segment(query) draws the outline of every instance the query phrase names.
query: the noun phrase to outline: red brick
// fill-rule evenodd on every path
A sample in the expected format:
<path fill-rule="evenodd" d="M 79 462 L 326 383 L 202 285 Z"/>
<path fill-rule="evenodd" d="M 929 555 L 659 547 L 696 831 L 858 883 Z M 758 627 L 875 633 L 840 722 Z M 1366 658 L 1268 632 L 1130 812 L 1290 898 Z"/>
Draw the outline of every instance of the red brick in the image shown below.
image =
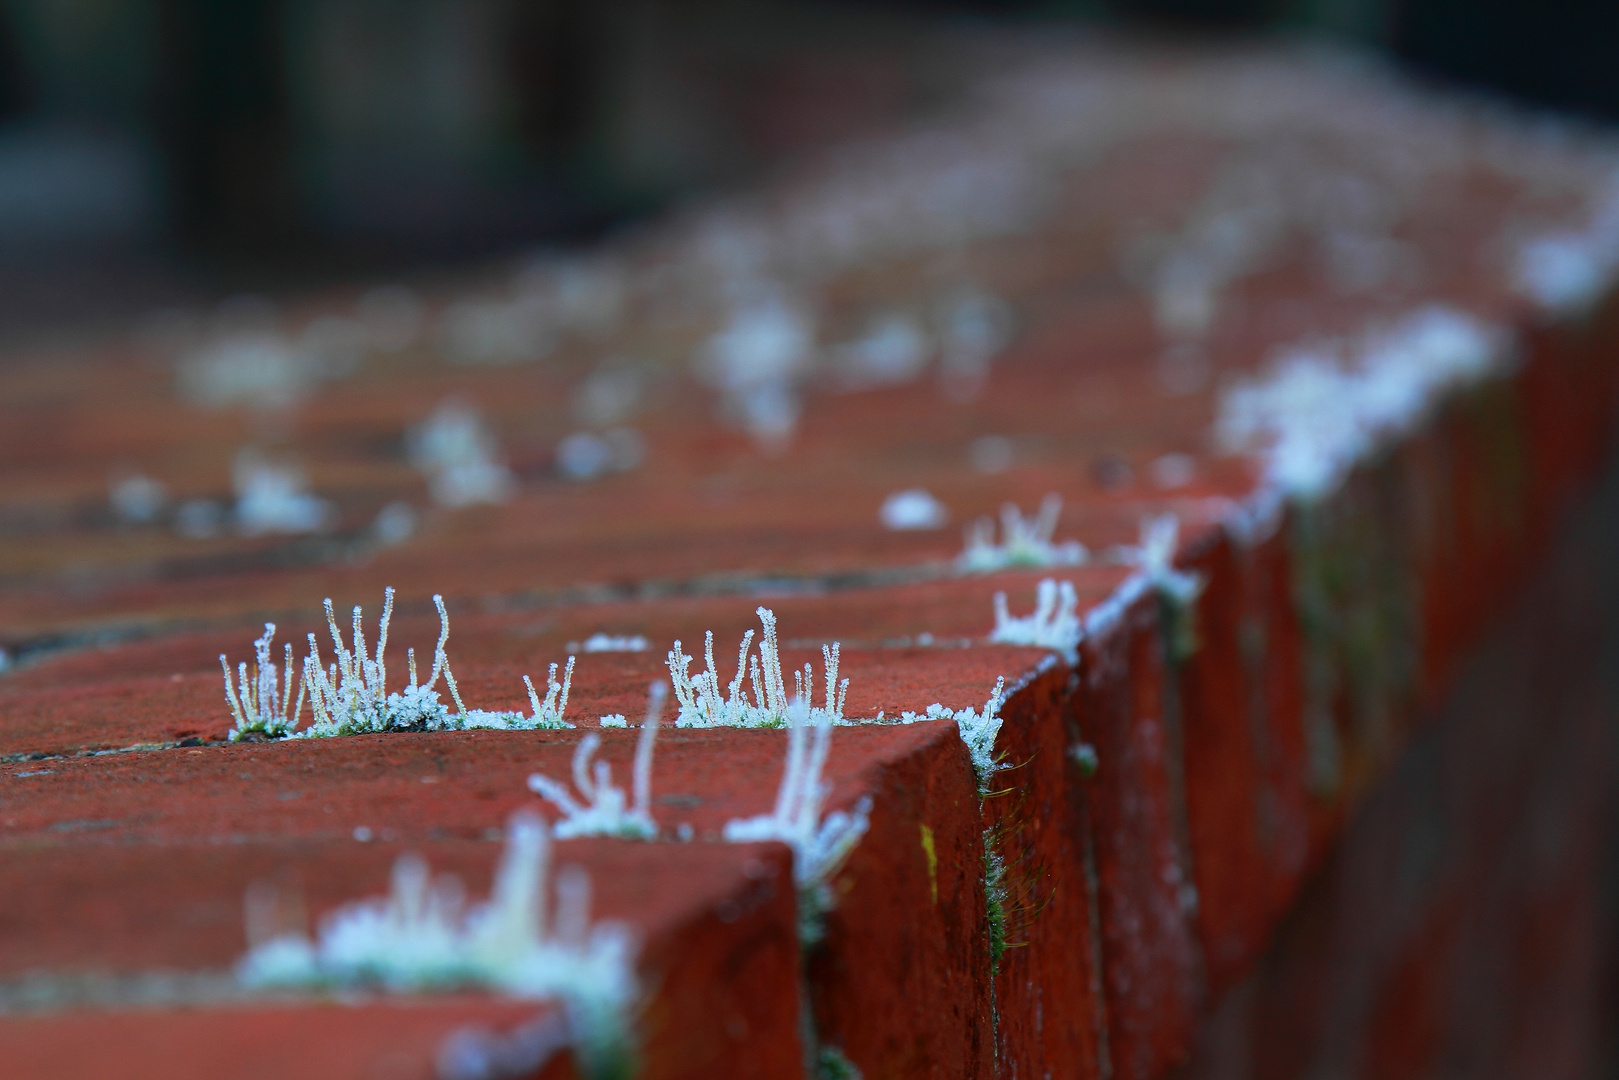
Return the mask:
<path fill-rule="evenodd" d="M 398 1001 L 345 1004 L 284 1004 L 205 1009 L 86 1011 L 0 1017 L 0 1052 L 13 1076 L 84 1080 L 117 1075 L 122 1080 L 212 1080 L 224 1076 L 255 1080 L 279 1080 L 290 1075 L 338 1080 L 437 1080 L 439 1055 L 446 1040 L 466 1028 L 506 1032 L 537 1021 L 535 1006 L 477 1000 L 440 999 L 429 1002 Z M 533 1080 L 573 1080 L 578 1075 L 565 1052 L 552 1057 Z"/>
<path fill-rule="evenodd" d="M 1087 639 L 1081 649 L 1078 712 L 1081 735 L 1096 748 L 1100 766 L 1086 787 L 1096 853 L 1104 994 L 1108 1011 L 1109 1054 L 1114 1077 L 1148 1080 L 1183 1062 L 1189 1054 L 1202 993 L 1201 962 L 1190 919 L 1195 897 L 1175 819 L 1179 796 L 1173 787 L 1179 770 L 1162 696 L 1164 675 L 1156 597 L 1149 593 L 1127 608 L 1111 633 Z"/>
<path fill-rule="evenodd" d="M 1004 723 L 996 744 L 1007 768 L 993 775 L 983 809 L 995 850 L 1005 864 L 1005 948 L 995 980 L 998 1075 L 1088 1078 L 1105 1076 L 1106 1015 L 1102 997 L 1092 839 L 1081 767 L 1070 752 L 1082 742 L 1072 700 L 1078 677 L 1055 659 L 1045 670 L 1010 692 L 1002 711 Z"/>

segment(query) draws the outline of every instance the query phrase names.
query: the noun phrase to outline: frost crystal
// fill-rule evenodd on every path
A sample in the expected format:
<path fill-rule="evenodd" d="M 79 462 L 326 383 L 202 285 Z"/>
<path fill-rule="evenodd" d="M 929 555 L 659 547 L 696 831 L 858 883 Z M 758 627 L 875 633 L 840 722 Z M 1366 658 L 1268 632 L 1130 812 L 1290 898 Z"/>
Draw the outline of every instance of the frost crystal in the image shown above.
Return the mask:
<path fill-rule="evenodd" d="M 295 704 L 293 700 L 293 651 L 290 643 L 285 644 L 284 664 L 280 672 L 271 660 L 270 647 L 277 627 L 272 623 L 265 623 L 265 634 L 255 641 L 256 664 L 250 680 L 246 661 L 238 664 L 240 696 L 232 683 L 230 666 L 224 653 L 219 658 L 223 669 L 226 693 L 236 724 L 229 734 L 230 742 L 255 737 L 280 738 L 290 734 L 296 727 L 304 697 L 304 689 L 300 687 Z M 284 673 L 284 684 L 279 680 Z"/>
<path fill-rule="evenodd" d="M 389 896 L 349 903 L 324 918 L 314 941 L 301 931 L 264 933 L 262 928 L 277 922 L 274 894 L 248 893 L 249 951 L 236 967 L 239 980 L 252 987 L 329 988 L 378 987 L 399 993 L 458 987 L 488 988 L 531 1000 L 558 1000 L 563 1004 L 575 1040 L 588 1067 L 626 1053 L 629 1015 L 638 991 L 632 963 L 635 946 L 631 930 L 622 924 L 590 921 L 590 879 L 583 869 L 567 866 L 557 875 L 555 918 L 547 922 L 550 846 L 544 822 L 530 813 L 513 816 L 489 900 L 467 907 L 460 882 L 449 876 L 431 879 L 425 861 L 410 853 L 395 862 Z"/>
<path fill-rule="evenodd" d="M 564 815 L 552 828 L 557 840 L 585 836 L 616 836 L 634 839 L 655 839 L 658 830 L 650 811 L 651 774 L 654 745 L 667 690 L 660 681 L 651 687 L 647 712 L 637 746 L 633 770 L 633 809 L 622 790 L 612 783 L 610 766 L 604 761 L 590 762 L 602 740 L 595 732 L 587 733 L 576 748 L 572 765 L 574 784 L 585 802 L 576 801 L 565 786 L 539 773 L 527 778 L 530 789 L 557 806 Z"/>
<path fill-rule="evenodd" d="M 128 474 L 114 480 L 110 487 L 110 502 L 115 513 L 122 521 L 138 524 L 152 523 L 164 508 L 168 500 L 167 490 L 162 483 L 146 475 L 137 472 Z"/>
<path fill-rule="evenodd" d="M 1081 622 L 1077 613 L 1077 596 L 1072 582 L 1046 578 L 1037 587 L 1037 607 L 1029 616 L 1014 617 L 1009 614 L 1005 592 L 996 592 L 994 596 L 996 626 L 989 636 L 991 642 L 1047 648 L 1060 652 L 1072 665 L 1077 659 L 1078 646 L 1083 634 Z"/>
<path fill-rule="evenodd" d="M 800 414 L 797 386 L 808 366 L 814 346 L 814 326 L 807 316 L 776 292 L 764 287 L 733 309 L 728 324 L 705 343 L 693 359 L 700 376 L 723 393 L 725 411 L 738 422 L 760 443 L 768 447 L 779 446 L 791 435 Z"/>
<path fill-rule="evenodd" d="M 713 657 L 713 632 L 707 632 L 705 643 L 706 669 L 693 676 L 687 673 L 692 658 L 684 654 L 678 639 L 666 658 L 679 708 L 677 727 L 782 727 L 787 725 L 791 702 L 803 699 L 817 724 L 823 716 L 830 723 L 844 723 L 843 708 L 849 680 L 838 681 L 839 643 L 822 647 L 825 670 L 825 707 L 810 707 L 809 698 L 813 688 L 813 671 L 810 663 L 795 673 L 795 691 L 790 698 L 786 690 L 780 662 L 775 617 L 772 611 L 761 606 L 756 611 L 764 627 L 758 655 L 749 656 L 755 631 L 746 631 L 739 648 L 737 672 L 722 698 L 720 677 Z M 747 675 L 754 693 L 751 702 L 740 686 Z"/>
<path fill-rule="evenodd" d="M 1501 355 L 1496 330 L 1465 313 L 1439 305 L 1417 310 L 1390 326 L 1370 331 L 1354 341 L 1317 343 L 1285 351 L 1267 377 L 1234 387 L 1222 396 L 1216 433 L 1228 451 L 1257 451 L 1264 457 L 1269 481 L 1288 495 L 1308 499 L 1319 498 L 1387 438 L 1413 427 L 1443 391 L 1481 379 L 1497 365 Z"/>
<path fill-rule="evenodd" d="M 1184 605 L 1195 599 L 1204 585 L 1200 575 L 1175 569 L 1173 562 L 1177 550 L 1179 523 L 1177 515 L 1166 513 L 1144 518 L 1140 524 L 1140 545 L 1125 551 L 1124 560 L 1139 567 L 1159 594 L 1169 601 Z"/>
<path fill-rule="evenodd" d="M 906 711 L 896 721 L 902 724 L 942 720 L 954 721 L 967 748 L 981 788 L 985 788 L 991 775 L 999 768 L 994 747 L 1003 719 L 998 712 L 1004 701 L 1005 678 L 1000 677 L 981 713 L 970 707 L 954 711 L 937 703 L 929 706 L 923 714 Z"/>
<path fill-rule="evenodd" d="M 408 440 L 412 463 L 428 477 L 430 492 L 435 502 L 447 507 L 456 508 L 482 503 L 499 503 L 509 500 L 517 486 L 516 478 L 499 458 L 495 437 L 478 411 L 468 403 L 452 398 L 442 403 L 428 419 L 410 433 Z"/>
<path fill-rule="evenodd" d="M 330 503 L 306 491 L 304 475 L 294 466 L 273 464 L 252 448 L 245 448 L 237 455 L 233 468 L 233 485 L 237 495 L 236 516 L 238 530 L 249 536 L 271 533 L 295 534 L 320 531 L 330 524 L 335 515 Z"/>
<path fill-rule="evenodd" d="M 645 651 L 650 644 L 647 638 L 641 635 L 631 635 L 621 636 L 609 635 L 603 632 L 597 632 L 583 643 L 583 651 L 587 653 L 606 652 L 634 652 Z"/>
<path fill-rule="evenodd" d="M 1583 227 L 1538 237 L 1525 244 L 1517 253 L 1516 284 L 1519 291 L 1546 309 L 1563 314 L 1579 313 L 1593 305 L 1612 284 L 1619 266 L 1619 174 L 1615 174 L 1592 201 Z"/>
<path fill-rule="evenodd" d="M 940 501 L 924 489 L 914 488 L 892 493 L 884 501 L 880 510 L 880 519 L 885 528 L 894 531 L 933 530 L 943 527 L 949 521 L 949 511 Z"/>
<path fill-rule="evenodd" d="M 548 690 L 546 698 L 541 702 L 530 678 L 525 675 L 524 680 L 533 712 L 529 716 L 513 711 L 464 710 L 455 720 L 455 726 L 466 729 L 509 730 L 554 730 L 574 727 L 563 718 L 575 665 L 575 658 L 570 655 L 560 683 L 557 678 L 558 665 L 554 662 L 549 665 L 547 680 Z M 453 695 L 456 688 L 451 680 L 450 685 Z"/>
<path fill-rule="evenodd" d="M 557 663 L 550 664 L 547 696 L 542 702 L 528 677 L 524 676 L 533 712 L 468 710 L 460 698 L 444 647 L 450 632 L 442 595 L 432 597 L 440 616 L 441 629 L 428 682 L 419 684 L 414 649 L 407 652 L 411 682 L 403 691 L 387 691 L 385 656 L 394 598 L 394 588 L 388 587 L 374 657 L 370 656 L 362 625 L 362 608 L 353 608 L 352 652 L 345 644 L 329 597 L 324 606 L 337 661 L 324 668 L 314 633 L 308 635 L 310 651 L 304 660 L 297 706 L 291 708 L 291 648 L 287 647 L 287 665 L 279 710 L 271 707 L 277 695 L 276 670 L 267 653 L 274 626 L 266 623 L 266 636 L 256 643 L 259 663 L 251 686 L 245 663 L 240 665 L 241 697 L 232 686 L 228 662 L 222 654 L 227 696 L 237 723 L 232 740 L 257 732 L 266 737 L 324 737 L 392 731 L 557 729 L 572 727 L 564 717 L 575 662 L 572 656 L 559 683 Z M 312 707 L 312 723 L 302 731 L 294 731 L 306 690 Z M 457 710 L 452 713 L 440 700 L 435 686 L 442 673 Z"/>
<path fill-rule="evenodd" d="M 832 363 L 844 390 L 858 390 L 910 382 L 922 374 L 932 350 L 932 342 L 916 320 L 898 312 L 881 316 L 874 320 L 866 335 L 833 350 Z"/>
<path fill-rule="evenodd" d="M 794 874 L 800 897 L 800 934 L 806 942 L 820 939 L 824 915 L 836 903 L 830 880 L 869 827 L 870 797 L 863 797 L 851 812 L 835 811 L 822 817 L 821 808 L 830 787 L 820 779 L 829 753 L 834 718 L 824 710 L 813 710 L 799 697 L 788 707 L 786 721 L 789 734 L 788 756 L 774 809 L 770 814 L 728 821 L 722 834 L 728 842 L 782 841 L 792 849 Z M 813 741 L 807 746 L 809 728 L 814 728 Z"/>
<path fill-rule="evenodd" d="M 965 531 L 965 547 L 957 562 L 958 570 L 969 573 L 985 573 L 1016 566 L 1070 566 L 1083 564 L 1089 557 L 1085 547 L 1075 540 L 1054 545 L 1052 539 L 1062 507 L 1061 497 L 1054 493 L 1046 495 L 1037 516 L 1026 520 L 1016 505 L 1009 503 L 1002 507 L 1002 542 L 996 544 L 994 522 L 988 517 L 978 519 Z"/>

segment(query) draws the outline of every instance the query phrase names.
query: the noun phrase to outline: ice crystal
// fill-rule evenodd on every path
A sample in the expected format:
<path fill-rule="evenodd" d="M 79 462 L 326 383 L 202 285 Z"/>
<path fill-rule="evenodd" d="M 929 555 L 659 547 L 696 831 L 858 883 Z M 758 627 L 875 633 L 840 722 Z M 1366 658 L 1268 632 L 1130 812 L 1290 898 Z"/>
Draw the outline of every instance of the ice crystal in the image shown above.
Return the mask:
<path fill-rule="evenodd" d="M 294 534 L 320 531 L 330 525 L 335 515 L 331 504 L 306 490 L 306 481 L 301 471 L 292 465 L 272 463 L 253 448 L 244 448 L 237 456 L 233 466 L 233 484 L 237 497 L 235 512 L 238 530 L 249 536 L 270 533 Z"/>
<path fill-rule="evenodd" d="M 110 485 L 109 499 L 114 512 L 121 521 L 136 524 L 147 524 L 153 522 L 163 510 L 168 500 L 166 488 L 161 482 L 139 472 L 133 472 L 114 479 Z"/>
<path fill-rule="evenodd" d="M 529 788 L 558 807 L 564 816 L 552 826 L 556 839 L 603 835 L 637 839 L 654 839 L 659 831 L 650 811 L 652 762 L 655 740 L 667 691 L 662 682 L 653 683 L 633 765 L 633 807 L 622 789 L 612 783 L 610 766 L 604 761 L 591 762 L 602 740 L 595 732 L 587 733 L 577 746 L 572 763 L 574 785 L 584 802 L 577 801 L 564 785 L 536 772 L 527 779 Z"/>
<path fill-rule="evenodd" d="M 823 816 L 820 810 L 830 787 L 821 780 L 832 737 L 833 717 L 824 710 L 814 710 L 800 697 L 787 708 L 788 756 L 774 809 L 768 814 L 726 822 L 722 836 L 729 842 L 780 841 L 792 848 L 795 883 L 799 892 L 800 933 L 806 942 L 820 939 L 825 914 L 836 903 L 830 880 L 867 830 L 871 805 L 870 796 L 862 797 L 851 812 L 835 811 Z"/>
<path fill-rule="evenodd" d="M 583 642 L 582 651 L 587 653 L 606 652 L 634 652 L 645 651 L 650 644 L 647 638 L 641 635 L 610 635 L 603 632 L 597 632 Z"/>
<path fill-rule="evenodd" d="M 666 657 L 679 709 L 676 727 L 782 727 L 788 724 L 788 711 L 793 701 L 803 700 L 818 724 L 823 716 L 830 723 L 844 723 L 843 708 L 849 680 L 838 681 L 839 643 L 821 647 L 825 668 L 825 702 L 823 707 L 811 707 L 813 671 L 809 663 L 795 673 L 795 689 L 791 698 L 786 690 L 780 662 L 775 616 L 771 610 L 760 606 L 756 611 L 764 628 L 757 655 L 749 655 L 755 631 L 746 631 L 739 648 L 737 671 L 724 696 L 713 653 L 713 632 L 707 632 L 705 644 L 706 669 L 693 676 L 687 673 L 692 658 L 684 653 L 678 639 Z M 746 675 L 753 691 L 751 701 L 741 688 Z"/>
<path fill-rule="evenodd" d="M 188 400 L 214 408 L 239 403 L 270 411 L 288 408 L 309 394 L 323 378 L 318 360 L 273 328 L 241 328 L 218 336 L 181 358 L 177 369 L 179 391 Z"/>
<path fill-rule="evenodd" d="M 233 687 L 229 663 L 224 653 L 219 656 L 223 671 L 227 698 L 236 722 L 229 734 L 230 741 L 239 741 L 245 738 L 282 738 L 296 729 L 305 691 L 301 686 L 294 703 L 293 694 L 294 673 L 292 645 L 285 643 L 284 664 L 279 671 L 271 659 L 271 645 L 276 629 L 275 624 L 266 622 L 264 635 L 255 641 L 256 664 L 250 679 L 247 662 L 241 662 L 238 667 L 240 691 Z"/>
<path fill-rule="evenodd" d="M 450 631 L 441 595 L 433 596 L 441 618 L 441 629 L 429 681 L 419 685 L 413 649 L 409 651 L 410 684 L 406 690 L 390 695 L 386 688 L 385 654 L 394 599 L 393 587 L 386 588 L 384 606 L 380 620 L 375 659 L 369 655 L 362 624 L 362 609 L 358 605 L 353 608 L 352 652 L 345 644 L 329 597 L 324 600 L 324 608 L 337 659 L 329 669 L 323 668 L 315 633 L 308 634 L 309 652 L 303 663 L 303 683 L 308 688 L 313 717 L 311 725 L 300 735 L 318 737 L 398 730 L 435 730 L 451 726 L 449 711 L 434 688 L 442 673 L 459 707 L 460 703 L 444 648 Z"/>
<path fill-rule="evenodd" d="M 1078 646 L 1083 634 L 1082 625 L 1077 613 L 1077 595 L 1072 582 L 1042 579 L 1037 588 L 1037 603 L 1035 611 L 1028 616 L 1016 617 L 1010 615 L 1005 592 L 998 592 L 994 594 L 995 627 L 989 636 L 991 642 L 1047 648 L 1060 652 L 1072 665 L 1077 659 Z"/>
<path fill-rule="evenodd" d="M 1004 720 L 998 713 L 1004 701 L 1005 678 L 1000 676 L 981 713 L 970 707 L 954 711 L 938 703 L 928 706 L 923 714 L 905 711 L 895 722 L 903 724 L 943 720 L 953 721 L 957 724 L 959 733 L 968 750 L 981 789 L 986 787 L 990 776 L 1000 768 L 995 751 L 995 742 Z"/>
<path fill-rule="evenodd" d="M 814 326 L 809 316 L 770 287 L 756 287 L 735 306 L 725 327 L 711 337 L 693 358 L 699 376 L 722 392 L 725 413 L 743 426 L 758 442 L 768 447 L 780 446 L 791 434 L 799 418 L 798 384 L 806 372 L 814 347 Z"/>
<path fill-rule="evenodd" d="M 599 433 L 577 432 L 567 436 L 557 445 L 556 464 L 559 473 L 569 480 L 588 481 L 613 473 L 632 471 L 645 459 L 645 440 L 636 429 L 620 426 Z"/>
<path fill-rule="evenodd" d="M 965 547 L 957 562 L 958 569 L 968 573 L 986 573 L 1016 566 L 1070 566 L 1083 564 L 1089 557 L 1085 547 L 1076 540 L 1053 544 L 1052 539 L 1062 507 L 1062 499 L 1054 492 L 1044 498 L 1037 516 L 1025 519 L 1016 505 L 1009 503 L 1002 507 L 1002 539 L 998 545 L 995 541 L 995 527 L 992 519 L 984 517 L 971 524 L 965 532 Z"/>
<path fill-rule="evenodd" d="M 1203 586 L 1202 578 L 1197 574 L 1176 569 L 1173 563 L 1178 544 L 1179 522 L 1176 514 L 1167 513 L 1143 518 L 1140 527 L 1140 544 L 1126 551 L 1124 559 L 1140 568 L 1161 596 L 1173 603 L 1186 605 L 1196 598 Z"/>
<path fill-rule="evenodd" d="M 1355 340 L 1317 342 L 1284 351 L 1267 377 L 1235 386 L 1223 395 L 1215 433 L 1229 451 L 1256 451 L 1263 456 L 1269 481 L 1288 496 L 1318 499 L 1386 439 L 1413 427 L 1446 389 L 1476 381 L 1489 373 L 1502 357 L 1496 329 L 1463 312 L 1442 306 L 1430 306 L 1411 313 L 1391 325 L 1374 327 Z"/>
<path fill-rule="evenodd" d="M 1519 291 L 1546 309 L 1565 315 L 1587 311 L 1612 284 L 1619 269 L 1619 174 L 1615 175 L 1595 194 L 1587 210 L 1586 221 L 1575 228 L 1533 238 L 1517 251 L 1515 283 Z"/>
<path fill-rule="evenodd" d="M 591 923 L 589 874 L 577 867 L 564 867 L 556 877 L 556 915 L 549 920 L 550 844 L 545 825 L 537 816 L 523 812 L 512 818 L 489 900 L 468 906 L 460 883 L 452 877 L 431 878 L 425 861 L 411 853 L 398 858 L 388 896 L 349 903 L 325 917 L 314 940 L 301 930 L 265 933 L 277 921 L 274 894 L 248 893 L 249 951 L 237 965 L 238 978 L 251 987 L 337 989 L 374 987 L 405 993 L 460 987 L 491 989 L 530 1000 L 557 1000 L 563 1005 L 575 1041 L 588 1068 L 626 1051 L 631 1008 L 639 991 L 632 964 L 636 945 L 630 928 L 614 922 Z"/>
<path fill-rule="evenodd" d="M 891 312 L 874 319 L 865 336 L 832 349 L 832 365 L 843 388 L 847 390 L 861 390 L 909 382 L 921 375 L 934 347 L 927 334 L 914 318 L 902 313 Z"/>
<path fill-rule="evenodd" d="M 880 510 L 880 519 L 885 528 L 894 531 L 933 530 L 943 527 L 949 520 L 949 511 L 939 500 L 924 489 L 914 488 L 893 493 L 884 500 Z"/>
<path fill-rule="evenodd" d="M 430 417 L 409 434 L 408 443 L 412 463 L 428 477 L 430 494 L 439 505 L 456 508 L 482 503 L 499 503 L 508 500 L 517 488 L 516 478 L 500 458 L 495 436 L 479 412 L 470 403 L 453 398 L 442 402 Z"/>
<path fill-rule="evenodd" d="M 274 626 L 266 623 L 267 635 L 256 643 L 259 663 L 250 686 L 245 663 L 240 666 L 242 689 L 240 699 L 232 685 L 228 663 L 222 655 L 227 693 L 237 724 L 233 740 L 256 732 L 266 737 L 325 737 L 393 731 L 557 729 L 571 727 L 564 717 L 575 661 L 571 655 L 560 682 L 557 663 L 550 664 L 547 695 L 542 702 L 528 676 L 523 676 L 533 713 L 468 709 L 461 700 L 445 649 L 450 629 L 442 595 L 432 597 L 440 617 L 440 635 L 435 647 L 433 667 L 425 684 L 419 682 L 414 650 L 408 650 L 409 685 L 400 691 L 388 692 L 385 656 L 394 599 L 394 588 L 388 587 L 385 596 L 374 657 L 370 655 L 359 605 L 353 609 L 352 650 L 346 645 L 329 597 L 323 603 L 336 655 L 335 664 L 323 666 L 315 633 L 308 634 L 309 654 L 304 658 L 297 706 L 291 709 L 291 651 L 289 645 L 279 712 L 268 705 L 276 696 L 276 668 L 269 662 L 268 645 Z M 306 691 L 312 710 L 312 722 L 303 731 L 294 731 Z M 441 674 L 457 709 L 453 713 L 441 700 L 436 687 Z"/>
<path fill-rule="evenodd" d="M 528 676 L 523 676 L 533 713 L 526 716 L 520 712 L 512 711 L 464 710 L 454 721 L 454 725 L 466 729 L 509 730 L 554 730 L 574 727 L 564 717 L 576 659 L 570 655 L 560 683 L 557 677 L 558 665 L 554 662 L 549 665 L 547 680 L 548 693 L 542 702 Z M 452 680 L 451 684 L 452 694 L 455 688 Z"/>

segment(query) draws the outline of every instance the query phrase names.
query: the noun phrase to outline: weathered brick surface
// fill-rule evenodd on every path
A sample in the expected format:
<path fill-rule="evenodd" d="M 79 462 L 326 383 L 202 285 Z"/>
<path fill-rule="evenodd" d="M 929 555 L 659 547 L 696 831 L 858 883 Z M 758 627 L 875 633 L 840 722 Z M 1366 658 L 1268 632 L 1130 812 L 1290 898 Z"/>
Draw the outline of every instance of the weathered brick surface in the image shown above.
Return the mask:
<path fill-rule="evenodd" d="M 0 1049 L 14 1075 L 80 1077 L 117 1076 L 137 1080 L 203 1080 L 223 1076 L 271 1080 L 292 1075 L 330 1077 L 334 1080 L 368 1080 L 380 1076 L 424 1080 L 439 1076 L 444 1043 L 468 1028 L 505 1034 L 536 1024 L 534 1005 L 451 1000 L 403 1001 L 357 1004 L 293 1004 L 195 1010 L 74 1011 L 0 1019 Z M 578 1075 L 565 1051 L 550 1059 L 535 1080 L 573 1080 Z"/>
<path fill-rule="evenodd" d="M 1615 492 L 1610 478 L 1598 514 L 1584 513 L 1475 655 L 1461 664 L 1453 692 L 1420 729 L 1394 770 L 1370 790 L 1320 875 L 1306 891 L 1257 969 L 1205 1026 L 1192 1076 L 1423 1076 L 1443 1070 L 1471 1076 L 1589 1076 L 1613 934 L 1602 891 L 1612 870 L 1612 793 L 1619 757 L 1613 742 L 1613 628 L 1606 612 L 1614 594 Z"/>
<path fill-rule="evenodd" d="M 997 1057 L 1002 1075 L 1091 1078 L 1106 1075 L 1106 1040 L 1094 847 L 1083 769 L 1073 752 L 1083 741 L 1082 723 L 1076 713 L 1076 674 L 1054 658 L 1048 667 L 1013 694 L 1004 710 L 1005 726 L 997 743 L 1005 769 L 992 777 L 983 809 L 990 850 L 1004 861 L 1004 948 L 996 972 Z"/>

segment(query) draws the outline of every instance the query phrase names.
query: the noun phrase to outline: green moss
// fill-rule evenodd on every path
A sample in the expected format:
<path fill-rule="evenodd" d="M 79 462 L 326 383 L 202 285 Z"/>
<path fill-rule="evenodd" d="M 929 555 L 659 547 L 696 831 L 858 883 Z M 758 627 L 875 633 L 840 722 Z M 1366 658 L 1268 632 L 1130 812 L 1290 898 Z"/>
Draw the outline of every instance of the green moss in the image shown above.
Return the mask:
<path fill-rule="evenodd" d="M 993 829 L 985 833 L 985 846 L 983 861 L 990 955 L 992 976 L 998 969 L 999 963 L 1007 947 L 1006 910 L 1006 870 L 1004 860 L 993 848 L 995 840 Z"/>
<path fill-rule="evenodd" d="M 829 1046 L 820 1046 L 815 1054 L 814 1073 L 816 1080 L 862 1080 L 862 1072 L 838 1048 Z"/>

